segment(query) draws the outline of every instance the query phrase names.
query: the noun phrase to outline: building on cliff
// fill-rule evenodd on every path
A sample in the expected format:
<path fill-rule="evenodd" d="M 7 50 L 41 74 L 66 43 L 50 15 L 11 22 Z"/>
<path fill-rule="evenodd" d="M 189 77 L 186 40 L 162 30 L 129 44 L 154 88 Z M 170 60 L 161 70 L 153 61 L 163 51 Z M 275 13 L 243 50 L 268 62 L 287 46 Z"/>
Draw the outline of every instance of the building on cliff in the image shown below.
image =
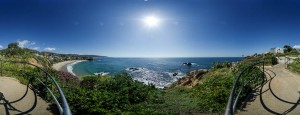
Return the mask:
<path fill-rule="evenodd" d="M 283 48 L 279 48 L 277 47 L 275 48 L 271 48 L 270 53 L 276 54 L 280 53 L 284 53 L 284 49 Z"/>

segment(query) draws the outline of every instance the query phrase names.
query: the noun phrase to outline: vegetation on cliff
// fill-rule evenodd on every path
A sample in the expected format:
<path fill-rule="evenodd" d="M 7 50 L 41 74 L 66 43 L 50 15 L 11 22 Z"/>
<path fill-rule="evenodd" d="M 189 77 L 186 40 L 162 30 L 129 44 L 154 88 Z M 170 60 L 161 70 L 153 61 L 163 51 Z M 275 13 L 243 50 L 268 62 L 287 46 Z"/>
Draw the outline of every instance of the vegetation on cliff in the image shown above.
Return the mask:
<path fill-rule="evenodd" d="M 300 58 L 296 58 L 298 59 L 295 59 L 292 63 L 288 64 L 288 69 L 300 75 Z"/>
<path fill-rule="evenodd" d="M 284 55 L 287 56 L 298 56 L 300 54 L 298 50 L 288 45 L 285 45 L 283 46 L 284 50 Z"/>
<path fill-rule="evenodd" d="M 51 67 L 52 64 L 63 61 L 70 60 L 91 60 L 96 55 L 86 55 L 68 54 L 60 54 L 49 52 L 41 52 L 39 51 L 26 48 L 23 48 L 19 47 L 18 43 L 10 43 L 6 49 L 4 49 L 0 50 L 0 58 L 4 59 L 8 60 L 21 61 L 28 62 L 32 64 L 41 66 L 46 67 Z"/>
<path fill-rule="evenodd" d="M 11 44 L 12 46 L 1 51 L 2 59 L 9 60 L 29 61 L 28 59 L 42 58 L 35 62 L 47 71 L 57 80 L 63 91 L 70 105 L 73 114 L 107 114 L 111 113 L 124 114 L 167 114 L 190 113 L 221 113 L 224 111 L 231 88 L 237 76 L 244 69 L 255 62 L 256 62 L 256 58 L 252 57 L 241 62 L 232 64 L 227 62 L 221 63 L 214 63 L 213 69 L 207 70 L 197 70 L 187 73 L 187 76 L 181 79 L 166 90 L 156 88 L 152 85 L 146 85 L 140 82 L 133 80 L 128 74 L 124 73 L 114 76 L 104 76 L 100 77 L 94 76 L 87 76 L 80 79 L 68 73 L 56 71 L 43 63 L 49 62 L 50 58 L 46 58 L 36 55 L 33 51 L 19 48 L 15 44 Z M 41 75 L 40 71 L 29 66 L 25 66 L 26 72 L 22 71 L 24 66 L 12 63 L 4 63 L 2 71 L 4 75 L 18 78 L 22 83 L 26 84 L 30 78 L 24 74 L 30 74 L 29 76 L 37 76 Z M 44 86 L 33 79 L 32 84 L 34 88 L 39 90 L 41 94 L 40 95 L 50 102 L 52 101 Z M 240 99 L 241 100 L 251 91 L 254 86 L 247 85 Z M 257 67 L 254 71 L 250 71 L 246 74 L 245 79 L 251 78 L 251 77 L 260 70 Z M 50 88 L 54 85 L 51 82 L 45 81 Z M 47 56 L 46 54 L 42 56 Z"/>

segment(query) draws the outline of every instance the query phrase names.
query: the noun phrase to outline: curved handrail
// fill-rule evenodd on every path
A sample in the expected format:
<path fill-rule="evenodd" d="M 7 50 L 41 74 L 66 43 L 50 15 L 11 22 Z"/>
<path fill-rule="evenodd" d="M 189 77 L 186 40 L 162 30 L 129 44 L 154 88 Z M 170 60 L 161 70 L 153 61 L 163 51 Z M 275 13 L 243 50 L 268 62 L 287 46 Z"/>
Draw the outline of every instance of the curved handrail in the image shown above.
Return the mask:
<path fill-rule="evenodd" d="M 243 76 L 243 75 L 245 72 L 250 70 L 254 68 L 252 67 L 258 66 L 256 65 L 262 64 L 262 74 L 264 77 L 264 61 L 260 61 L 260 62 L 255 63 L 249 66 L 240 73 L 232 87 L 231 93 L 230 93 L 227 104 L 225 112 L 225 115 L 233 115 L 235 110 L 236 105 L 238 101 L 240 95 L 244 87 L 245 86 L 246 86 L 245 82 L 243 80 L 242 85 L 242 86 L 239 91 L 237 96 L 236 96 L 234 100 L 234 96 L 233 98 L 235 91 L 236 93 L 237 85 L 239 81 Z"/>
<path fill-rule="evenodd" d="M 57 100 L 57 98 L 56 98 L 51 90 L 51 89 L 48 88 L 46 84 L 41 81 L 40 79 L 36 78 L 41 83 L 45 86 L 51 95 L 55 102 L 61 115 L 70 115 L 72 114 L 67 101 L 65 97 L 63 92 L 58 84 L 55 80 L 48 72 L 41 68 L 33 64 L 25 62 L 12 61 L 8 60 L 0 60 L 1 75 L 2 75 L 3 67 L 2 69 L 3 65 L 1 65 L 5 62 L 18 63 L 25 65 L 25 64 L 30 65 L 35 67 L 41 71 L 44 72 L 47 78 L 51 79 L 54 84 L 55 84 L 56 88 L 58 91 L 60 95 L 62 106 L 61 105 Z"/>

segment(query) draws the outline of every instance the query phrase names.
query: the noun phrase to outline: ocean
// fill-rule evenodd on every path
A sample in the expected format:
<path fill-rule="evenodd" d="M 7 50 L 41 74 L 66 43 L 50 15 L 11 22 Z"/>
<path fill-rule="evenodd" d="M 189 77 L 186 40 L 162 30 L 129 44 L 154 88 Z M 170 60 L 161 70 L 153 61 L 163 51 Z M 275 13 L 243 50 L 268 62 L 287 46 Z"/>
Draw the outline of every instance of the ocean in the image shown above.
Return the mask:
<path fill-rule="evenodd" d="M 132 76 L 133 79 L 147 84 L 151 83 L 155 85 L 156 87 L 161 88 L 171 83 L 184 76 L 186 72 L 193 70 L 204 69 L 210 69 L 214 62 L 225 62 L 223 61 L 232 62 L 240 61 L 244 58 L 240 57 L 212 57 L 190 58 L 121 58 L 103 57 L 99 57 L 92 61 L 84 61 L 75 63 L 68 65 L 68 71 L 78 76 L 82 76 L 98 74 L 105 75 L 114 75 L 123 72 L 125 72 Z M 190 66 L 185 65 L 182 63 L 188 63 L 186 62 L 191 62 Z"/>

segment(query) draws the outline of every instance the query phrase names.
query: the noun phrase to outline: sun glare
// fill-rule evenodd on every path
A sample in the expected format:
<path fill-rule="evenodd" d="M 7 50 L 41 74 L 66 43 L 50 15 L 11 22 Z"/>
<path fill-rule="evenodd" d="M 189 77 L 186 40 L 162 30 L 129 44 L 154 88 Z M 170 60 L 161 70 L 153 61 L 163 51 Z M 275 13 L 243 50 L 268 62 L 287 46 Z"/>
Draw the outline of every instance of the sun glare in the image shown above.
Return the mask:
<path fill-rule="evenodd" d="M 160 21 L 157 17 L 153 16 L 149 16 L 145 18 L 144 21 L 147 26 L 152 27 L 158 26 Z"/>

